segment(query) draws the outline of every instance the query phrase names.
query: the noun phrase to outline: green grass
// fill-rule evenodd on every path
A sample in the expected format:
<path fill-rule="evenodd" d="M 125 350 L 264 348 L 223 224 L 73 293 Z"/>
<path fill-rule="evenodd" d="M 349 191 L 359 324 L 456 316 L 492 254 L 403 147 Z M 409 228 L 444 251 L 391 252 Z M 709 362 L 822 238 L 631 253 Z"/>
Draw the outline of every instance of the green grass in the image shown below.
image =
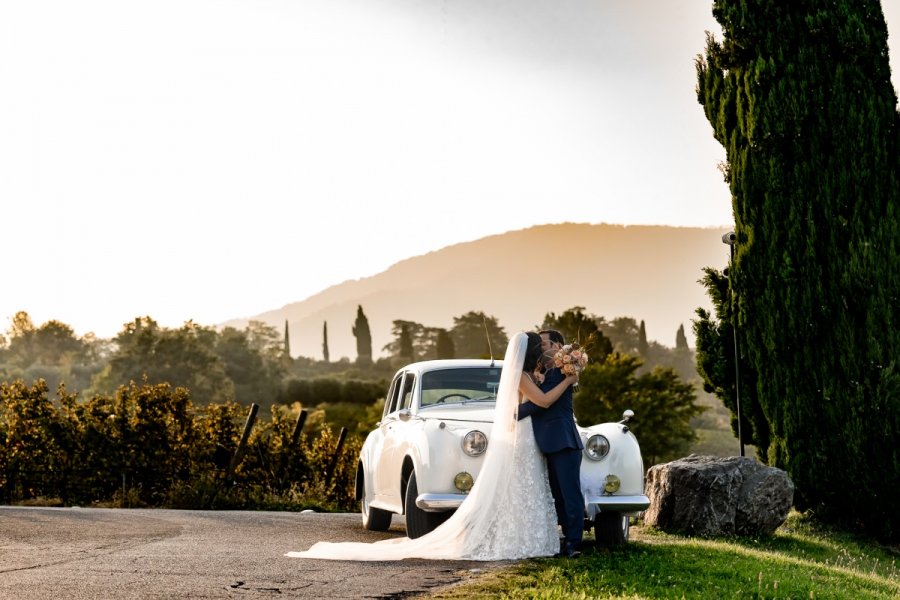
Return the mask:
<path fill-rule="evenodd" d="M 618 550 L 590 549 L 579 559 L 536 559 L 520 562 L 509 568 L 491 572 L 475 580 L 435 593 L 435 598 L 646 599 L 895 599 L 900 598 L 900 551 L 819 527 L 793 512 L 788 520 L 771 538 L 706 540 L 667 534 L 638 525 L 632 527 L 631 542 Z"/>

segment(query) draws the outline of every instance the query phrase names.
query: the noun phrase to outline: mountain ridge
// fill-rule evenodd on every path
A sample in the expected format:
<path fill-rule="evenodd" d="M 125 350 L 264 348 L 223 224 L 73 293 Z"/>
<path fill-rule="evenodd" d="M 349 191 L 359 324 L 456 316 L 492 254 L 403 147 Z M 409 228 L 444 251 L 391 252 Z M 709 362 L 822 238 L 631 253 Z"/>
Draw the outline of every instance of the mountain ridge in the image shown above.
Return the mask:
<path fill-rule="evenodd" d="M 578 305 L 588 313 L 611 319 L 626 316 L 645 321 L 648 339 L 673 347 L 677 327 L 682 324 L 692 346 L 691 322 L 698 307 L 712 307 L 700 282 L 703 267 L 723 268 L 728 262 L 727 248 L 720 241 L 727 228 L 564 223 L 533 226 L 456 244 L 399 261 L 378 274 L 337 284 L 309 297 L 254 316 L 226 321 L 219 326 L 244 327 L 250 320 L 261 321 L 282 331 L 286 320 L 289 326 L 292 355 L 322 359 L 323 325 L 327 321 L 330 359 L 356 358 L 356 341 L 351 332 L 359 305 L 368 318 L 375 358 L 383 356 L 382 348 L 392 340 L 391 329 L 394 320 L 414 321 L 429 327 L 452 328 L 453 318 L 474 310 L 495 317 L 508 334 L 536 327 L 547 312 L 559 313 Z"/>

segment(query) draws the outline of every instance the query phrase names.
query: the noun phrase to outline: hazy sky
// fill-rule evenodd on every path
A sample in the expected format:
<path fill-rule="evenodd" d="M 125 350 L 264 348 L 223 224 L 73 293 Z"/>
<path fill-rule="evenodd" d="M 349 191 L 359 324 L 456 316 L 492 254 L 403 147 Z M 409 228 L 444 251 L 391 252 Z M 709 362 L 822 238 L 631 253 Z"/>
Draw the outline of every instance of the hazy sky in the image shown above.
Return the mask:
<path fill-rule="evenodd" d="M 726 226 L 732 222 L 729 194 L 715 165 L 724 157 L 694 96 L 694 59 L 704 48 L 704 31 L 720 32 L 708 1 L 682 0 L 157 0 L 148 3 L 121 0 L 0 0 L 0 199 L 2 203 L 0 331 L 6 330 L 15 311 L 27 310 L 37 325 L 53 318 L 108 338 L 136 316 L 149 315 L 165 326 L 176 327 L 189 319 L 208 326 L 303 300 L 333 284 L 377 274 L 398 261 L 458 243 L 538 224 L 565 222 Z M 883 2 L 890 32 L 900 37 L 900 1 Z M 892 40 L 893 81 L 898 88 L 897 42 Z"/>

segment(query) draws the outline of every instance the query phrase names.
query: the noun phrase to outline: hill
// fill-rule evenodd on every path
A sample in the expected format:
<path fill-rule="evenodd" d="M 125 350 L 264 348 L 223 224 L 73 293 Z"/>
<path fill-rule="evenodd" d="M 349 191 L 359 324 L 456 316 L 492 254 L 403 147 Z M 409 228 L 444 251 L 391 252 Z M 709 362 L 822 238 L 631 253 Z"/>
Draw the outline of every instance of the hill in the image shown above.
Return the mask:
<path fill-rule="evenodd" d="M 453 318 L 474 310 L 495 317 L 508 334 L 535 327 L 547 312 L 560 313 L 575 306 L 584 306 L 585 312 L 610 319 L 626 316 L 645 321 L 648 339 L 672 347 L 678 327 L 684 324 L 689 342 L 693 346 L 691 324 L 697 307 L 710 308 L 710 302 L 699 282 L 703 267 L 723 268 L 728 262 L 728 249 L 720 241 L 727 229 L 563 223 L 536 226 L 454 245 L 396 263 L 380 274 L 335 285 L 306 299 L 250 317 L 234 319 L 222 324 L 242 328 L 251 320 L 263 321 L 282 331 L 286 320 L 289 324 L 292 355 L 322 359 L 323 323 L 328 322 L 328 338 L 331 360 L 356 359 L 356 342 L 351 329 L 360 305 L 369 320 L 375 357 L 383 356 L 382 349 L 390 340 L 393 320 L 414 321 L 430 327 L 452 328 Z"/>

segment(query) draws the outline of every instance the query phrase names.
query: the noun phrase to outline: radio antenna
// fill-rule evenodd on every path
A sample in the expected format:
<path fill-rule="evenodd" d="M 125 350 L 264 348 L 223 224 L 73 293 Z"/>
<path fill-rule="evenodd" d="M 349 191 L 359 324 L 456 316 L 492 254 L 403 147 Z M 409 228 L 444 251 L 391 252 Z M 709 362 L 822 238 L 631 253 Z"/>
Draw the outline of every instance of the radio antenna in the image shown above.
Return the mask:
<path fill-rule="evenodd" d="M 490 337 L 487 326 L 485 314 L 482 311 L 482 317 L 489 351 L 492 368 L 494 365 L 494 359 Z"/>

